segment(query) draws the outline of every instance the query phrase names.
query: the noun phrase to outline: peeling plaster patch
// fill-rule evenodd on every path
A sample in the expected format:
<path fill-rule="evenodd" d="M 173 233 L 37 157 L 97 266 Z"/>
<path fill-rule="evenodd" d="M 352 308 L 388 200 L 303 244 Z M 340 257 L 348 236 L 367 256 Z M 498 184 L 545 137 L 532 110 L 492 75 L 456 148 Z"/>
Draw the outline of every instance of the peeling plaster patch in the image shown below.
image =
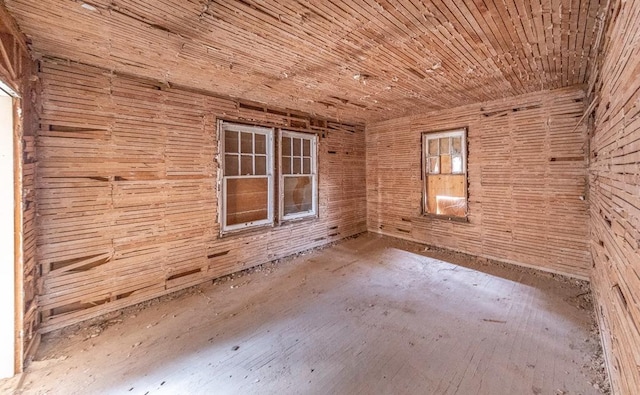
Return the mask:
<path fill-rule="evenodd" d="M 93 12 L 97 11 L 97 8 L 92 5 L 86 3 L 82 3 L 81 7 L 90 11 L 94 11 Z"/>

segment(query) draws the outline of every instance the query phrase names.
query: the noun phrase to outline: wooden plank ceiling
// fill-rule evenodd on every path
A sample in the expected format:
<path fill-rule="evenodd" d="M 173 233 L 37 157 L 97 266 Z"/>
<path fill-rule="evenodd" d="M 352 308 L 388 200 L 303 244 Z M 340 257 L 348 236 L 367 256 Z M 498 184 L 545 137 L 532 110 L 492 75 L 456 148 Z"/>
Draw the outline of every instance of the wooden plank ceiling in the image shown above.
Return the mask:
<path fill-rule="evenodd" d="M 237 1 L 182 0 L 5 0 L 6 5 L 28 37 L 36 54 L 72 60 L 106 68 L 117 72 L 147 77 L 176 86 L 189 87 L 351 121 L 382 120 L 409 114 L 452 107 L 530 92 L 585 83 L 588 79 L 599 29 L 599 11 L 604 0 L 377 0 L 285 1 L 243 0 Z"/>

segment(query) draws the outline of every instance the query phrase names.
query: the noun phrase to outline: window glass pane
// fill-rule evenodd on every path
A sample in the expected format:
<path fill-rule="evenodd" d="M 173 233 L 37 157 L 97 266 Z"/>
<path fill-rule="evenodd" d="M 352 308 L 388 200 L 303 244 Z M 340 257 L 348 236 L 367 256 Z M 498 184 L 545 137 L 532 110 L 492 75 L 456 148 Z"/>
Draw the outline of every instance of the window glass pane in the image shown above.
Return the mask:
<path fill-rule="evenodd" d="M 253 153 L 253 135 L 252 133 L 248 133 L 242 132 L 241 135 L 241 152 L 244 153 Z"/>
<path fill-rule="evenodd" d="M 224 171 L 224 175 L 229 176 L 235 176 L 239 175 L 238 156 L 239 155 L 234 155 L 226 154 L 225 157 Z"/>
<path fill-rule="evenodd" d="M 313 210 L 312 202 L 313 190 L 312 182 L 313 180 L 311 176 L 301 176 L 297 177 L 284 177 L 284 215 L 293 214 L 303 212 L 309 212 Z"/>
<path fill-rule="evenodd" d="M 444 155 L 440 155 L 440 163 L 441 167 L 440 172 L 442 174 L 450 174 L 451 172 L 451 156 L 448 154 Z"/>
<path fill-rule="evenodd" d="M 267 157 L 265 156 L 255 156 L 255 174 L 258 175 L 267 175 Z"/>
<path fill-rule="evenodd" d="M 434 174 L 438 174 L 440 171 L 440 164 L 439 157 L 433 157 L 429 158 L 429 173 Z"/>
<path fill-rule="evenodd" d="M 449 150 L 450 144 L 450 138 L 448 137 L 443 137 L 445 138 L 440 138 L 440 154 L 449 154 L 450 152 L 450 148 Z"/>
<path fill-rule="evenodd" d="M 291 154 L 291 138 L 287 137 L 283 137 L 282 140 L 282 154 L 285 156 L 290 156 Z"/>
<path fill-rule="evenodd" d="M 461 153 L 462 143 L 462 138 L 460 137 L 453 137 L 452 140 L 452 153 L 454 154 Z"/>
<path fill-rule="evenodd" d="M 227 226 L 254 221 L 263 220 L 268 218 L 268 180 L 265 176 L 264 178 L 252 178 L 230 179 L 226 179 L 226 210 Z"/>
<path fill-rule="evenodd" d="M 239 175 L 252 175 L 253 173 L 253 157 L 250 155 L 242 155 L 241 158 L 241 174 Z"/>
<path fill-rule="evenodd" d="M 293 156 L 301 156 L 302 150 L 302 139 L 296 138 L 292 138 L 293 146 Z"/>
<path fill-rule="evenodd" d="M 293 159 L 293 163 L 292 174 L 301 174 L 302 169 L 301 166 L 301 158 L 298 157 L 294 157 Z"/>
<path fill-rule="evenodd" d="M 435 156 L 439 155 L 438 144 L 438 140 L 436 139 L 431 139 L 429 140 L 428 141 L 428 148 L 429 156 Z"/>
<path fill-rule="evenodd" d="M 224 141 L 225 147 L 224 145 L 225 152 L 230 153 L 235 153 L 239 152 L 238 141 L 238 132 L 232 131 L 225 131 L 224 133 L 225 143 Z"/>
<path fill-rule="evenodd" d="M 311 159 L 309 158 L 303 158 L 303 174 L 311 174 Z"/>
<path fill-rule="evenodd" d="M 311 154 L 311 141 L 307 139 L 304 139 L 303 142 L 303 155 L 306 156 L 310 156 Z"/>
<path fill-rule="evenodd" d="M 255 153 L 258 154 L 266 154 L 266 135 L 260 134 L 256 134 L 254 135 L 255 143 Z"/>
<path fill-rule="evenodd" d="M 452 173 L 462 173 L 463 171 L 463 164 L 462 157 L 460 156 L 453 156 L 451 161 Z"/>
<path fill-rule="evenodd" d="M 287 156 L 283 156 L 282 161 L 281 168 L 282 166 L 282 173 L 285 174 L 291 174 L 291 157 Z"/>

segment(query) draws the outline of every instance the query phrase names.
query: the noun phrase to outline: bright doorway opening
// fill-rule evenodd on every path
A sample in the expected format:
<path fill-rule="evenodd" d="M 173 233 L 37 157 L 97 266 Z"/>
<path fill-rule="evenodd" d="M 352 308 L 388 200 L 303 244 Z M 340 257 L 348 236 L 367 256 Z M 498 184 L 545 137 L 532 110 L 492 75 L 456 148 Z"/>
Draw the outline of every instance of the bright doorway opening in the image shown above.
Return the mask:
<path fill-rule="evenodd" d="M 15 273 L 14 228 L 15 219 L 14 214 L 14 147 L 13 114 L 13 98 L 0 89 L 0 378 L 12 377 L 15 373 L 15 291 Z"/>

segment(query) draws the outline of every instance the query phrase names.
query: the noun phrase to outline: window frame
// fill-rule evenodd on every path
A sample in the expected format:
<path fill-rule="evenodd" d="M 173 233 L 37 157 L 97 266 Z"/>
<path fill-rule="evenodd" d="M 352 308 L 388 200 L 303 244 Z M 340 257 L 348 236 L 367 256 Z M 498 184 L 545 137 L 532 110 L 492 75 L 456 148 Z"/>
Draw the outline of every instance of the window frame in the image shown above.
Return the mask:
<path fill-rule="evenodd" d="M 219 120 L 219 137 L 218 141 L 219 147 L 219 160 L 218 160 L 221 189 L 221 195 L 219 198 L 219 214 L 221 234 L 226 234 L 246 229 L 269 226 L 274 226 L 274 189 L 275 185 L 274 178 L 275 157 L 274 152 L 274 139 L 275 129 L 267 127 L 250 125 L 221 120 Z M 227 225 L 227 181 L 230 179 L 242 179 L 245 178 L 267 178 L 267 218 L 263 220 L 251 221 L 231 225 Z M 236 175 L 238 176 L 226 176 L 225 169 L 226 162 L 225 157 L 226 153 L 225 146 L 225 132 L 232 131 L 242 133 L 262 134 L 266 136 L 265 142 L 266 162 L 266 175 L 257 177 L 256 175 L 248 176 Z M 255 155 L 255 137 L 254 144 L 252 155 Z"/>
<path fill-rule="evenodd" d="M 422 166 L 421 170 L 422 190 L 422 216 L 431 217 L 456 221 L 468 222 L 469 208 L 468 185 L 468 127 L 461 127 L 451 129 L 423 132 L 421 134 L 421 144 L 422 148 L 421 157 Z M 429 140 L 436 140 L 445 137 L 458 137 L 459 135 L 462 139 L 461 144 L 462 168 L 462 172 L 455 173 L 452 171 L 451 175 L 464 174 L 464 180 L 463 184 L 464 188 L 465 210 L 464 216 L 447 215 L 428 212 L 428 184 L 429 176 L 433 174 L 429 172 L 429 149 L 428 144 Z M 433 173 L 437 175 L 442 173 Z"/>
<path fill-rule="evenodd" d="M 284 129 L 280 129 L 278 139 L 278 167 L 279 189 L 279 220 L 283 222 L 307 218 L 318 218 L 318 135 L 314 133 L 309 133 L 297 132 Z M 285 215 L 284 204 L 285 199 L 284 182 L 285 176 L 296 176 L 295 174 L 285 175 L 282 169 L 283 153 L 282 155 L 283 139 L 285 136 L 307 140 L 310 140 L 311 168 L 311 173 L 309 174 L 312 178 L 312 207 L 310 211 L 294 213 Z"/>

